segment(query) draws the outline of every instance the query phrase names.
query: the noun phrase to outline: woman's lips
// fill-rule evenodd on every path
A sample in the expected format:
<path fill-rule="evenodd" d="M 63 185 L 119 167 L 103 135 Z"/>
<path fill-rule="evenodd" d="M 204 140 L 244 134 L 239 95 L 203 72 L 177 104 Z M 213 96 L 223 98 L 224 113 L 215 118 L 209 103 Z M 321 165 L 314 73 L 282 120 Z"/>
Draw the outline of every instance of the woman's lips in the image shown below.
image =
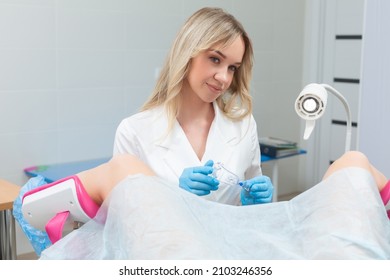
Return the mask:
<path fill-rule="evenodd" d="M 221 93 L 223 90 L 221 87 L 210 84 L 207 84 L 208 86 L 211 90 L 212 91 L 217 93 Z"/>

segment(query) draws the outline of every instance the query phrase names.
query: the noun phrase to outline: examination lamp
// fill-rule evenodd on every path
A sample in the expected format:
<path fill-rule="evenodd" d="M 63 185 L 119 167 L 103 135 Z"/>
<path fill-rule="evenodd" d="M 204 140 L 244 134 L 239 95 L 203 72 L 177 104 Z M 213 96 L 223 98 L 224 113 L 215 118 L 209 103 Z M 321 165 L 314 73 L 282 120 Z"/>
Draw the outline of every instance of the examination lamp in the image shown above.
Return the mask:
<path fill-rule="evenodd" d="M 302 119 L 306 120 L 304 135 L 303 139 L 307 140 L 310 136 L 315 126 L 315 121 L 320 118 L 324 114 L 327 103 L 327 93 L 328 91 L 335 95 L 343 104 L 347 114 L 347 126 L 345 147 L 345 151 L 350 151 L 351 141 L 352 128 L 351 119 L 351 114 L 349 106 L 347 101 L 337 90 L 326 84 L 320 84 L 312 83 L 305 86 L 297 98 L 295 104 L 295 109 L 297 113 Z"/>

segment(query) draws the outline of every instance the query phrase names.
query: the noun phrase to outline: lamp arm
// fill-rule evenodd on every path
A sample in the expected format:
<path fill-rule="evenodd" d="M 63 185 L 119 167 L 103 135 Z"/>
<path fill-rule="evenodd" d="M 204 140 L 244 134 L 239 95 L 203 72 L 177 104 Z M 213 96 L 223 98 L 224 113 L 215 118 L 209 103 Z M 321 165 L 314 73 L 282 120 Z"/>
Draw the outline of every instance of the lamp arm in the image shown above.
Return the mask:
<path fill-rule="evenodd" d="M 347 101 L 343 96 L 342 94 L 332 87 L 326 84 L 321 84 L 325 89 L 329 91 L 337 97 L 342 103 L 343 104 L 346 111 L 347 117 L 347 126 L 346 137 L 345 148 L 345 152 L 349 151 L 351 147 L 352 125 L 351 118 L 351 113 L 350 108 Z"/>

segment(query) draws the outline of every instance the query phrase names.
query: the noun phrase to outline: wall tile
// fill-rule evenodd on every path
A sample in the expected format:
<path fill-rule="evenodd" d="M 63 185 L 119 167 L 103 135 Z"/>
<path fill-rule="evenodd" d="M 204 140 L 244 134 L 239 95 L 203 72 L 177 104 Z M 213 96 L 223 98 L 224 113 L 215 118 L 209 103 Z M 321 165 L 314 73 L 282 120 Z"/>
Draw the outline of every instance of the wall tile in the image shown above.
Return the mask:
<path fill-rule="evenodd" d="M 122 11 L 124 8 L 124 3 L 128 0 L 57 0 L 58 5 L 59 9 L 69 8 L 73 9 L 84 10 L 94 10 L 115 11 Z"/>
<path fill-rule="evenodd" d="M 162 67 L 167 51 L 158 50 L 154 51 L 148 51 L 134 50 L 132 51 L 127 51 L 125 55 L 125 75 L 124 73 L 126 86 L 146 86 L 155 85 L 156 73 Z M 147 97 L 145 95 L 145 100 Z"/>
<path fill-rule="evenodd" d="M 271 1 L 267 0 L 246 0 L 244 1 L 232 1 L 233 10 L 234 16 L 238 19 L 243 22 L 247 19 L 262 21 L 276 22 L 273 20 L 275 12 L 275 0 Z"/>
<path fill-rule="evenodd" d="M 162 1 L 150 0 L 145 0 L 141 1 L 137 0 L 124 0 L 124 6 L 125 6 L 124 10 L 132 16 L 135 15 L 148 15 L 144 17 L 149 19 L 156 16 L 161 18 L 161 15 L 171 16 L 172 15 L 182 15 L 182 0 L 166 0 Z"/>
<path fill-rule="evenodd" d="M 9 49 L 0 51 L 0 90 L 14 90 L 37 89 L 51 89 L 55 88 L 56 80 L 56 55 L 54 50 L 34 50 Z"/>
<path fill-rule="evenodd" d="M 58 50 L 58 86 L 61 90 L 65 88 L 112 87 L 123 86 L 123 66 L 124 51 L 85 50 Z"/>
<path fill-rule="evenodd" d="M 0 0 L 0 4 L 21 5 L 19 6 L 50 6 L 54 7 L 56 4 L 56 0 Z"/>
<path fill-rule="evenodd" d="M 51 7 L 33 6 L 9 6 L 0 4 L 0 49 L 16 48 L 23 49 L 53 49 L 55 46 L 55 9 Z"/>
<path fill-rule="evenodd" d="M 112 156 L 114 136 L 115 136 L 116 124 L 114 125 L 92 125 L 89 127 L 85 127 L 81 129 L 64 129 L 59 131 L 59 137 L 58 141 L 59 147 L 59 162 L 69 162 L 90 159 L 108 157 Z"/>
<path fill-rule="evenodd" d="M 125 47 L 125 14 L 121 12 L 116 12 L 97 10 L 83 10 L 63 9 L 58 11 L 58 47 L 61 49 L 86 49 L 123 50 Z"/>
<path fill-rule="evenodd" d="M 59 127 L 63 129 L 79 129 L 99 125 L 109 125 L 116 124 L 123 117 L 123 113 L 125 109 L 124 98 L 124 92 L 122 88 L 106 88 L 104 89 L 85 89 L 63 90 L 59 91 L 58 122 Z"/>
<path fill-rule="evenodd" d="M 126 19 L 126 45 L 128 50 L 166 50 L 170 48 L 175 36 L 179 30 L 183 22 L 179 16 L 163 15 L 164 14 L 152 17 L 146 17 L 142 14 L 135 15 L 131 14 Z"/>
<path fill-rule="evenodd" d="M 152 93 L 155 84 L 151 84 L 146 86 L 132 87 L 130 86 L 125 88 L 125 117 L 129 116 L 139 111 L 142 106 L 146 101 L 147 99 Z"/>
<path fill-rule="evenodd" d="M 0 158 L 2 159 L 0 162 L 0 171 L 1 169 L 0 177 L 5 177 L 9 174 L 15 174 L 16 172 L 23 173 L 23 169 L 27 167 L 39 164 L 48 164 L 58 162 L 57 135 L 56 131 L 36 131 L 38 132 L 24 133 L 14 133 L 0 134 Z"/>
<path fill-rule="evenodd" d="M 48 130 L 53 130 L 57 129 L 57 115 L 58 109 L 56 105 L 57 103 L 57 96 L 55 91 L 14 91 L 12 92 L 0 92 L 0 109 L 1 113 L 0 124 L 0 133 L 9 133 L 36 132 Z"/>
<path fill-rule="evenodd" d="M 232 12 L 233 8 L 233 4 L 234 0 L 205 0 L 191 1 L 187 1 L 183 0 L 183 14 L 185 18 L 189 17 L 190 15 L 201 8 L 206 7 L 219 7 L 224 9 L 227 11 Z M 247 0 L 245 0 L 245 4 L 244 3 L 244 1 L 241 1 L 245 6 L 247 2 Z"/>

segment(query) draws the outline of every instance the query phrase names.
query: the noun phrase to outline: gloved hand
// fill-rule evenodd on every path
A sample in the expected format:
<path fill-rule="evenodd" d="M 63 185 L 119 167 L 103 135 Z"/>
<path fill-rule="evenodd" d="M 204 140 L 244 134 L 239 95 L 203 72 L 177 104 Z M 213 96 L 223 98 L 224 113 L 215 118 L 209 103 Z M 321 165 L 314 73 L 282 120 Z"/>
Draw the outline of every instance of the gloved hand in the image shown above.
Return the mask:
<path fill-rule="evenodd" d="M 210 194 L 210 192 L 218 189 L 219 181 L 216 179 L 208 175 L 213 172 L 213 161 L 209 159 L 204 166 L 200 166 L 187 168 L 184 169 L 179 179 L 179 186 L 184 189 L 197 195 L 201 196 Z"/>
<path fill-rule="evenodd" d="M 242 205 L 258 204 L 267 203 L 271 202 L 272 200 L 274 188 L 271 181 L 269 177 L 265 176 L 258 176 L 248 180 L 240 182 L 240 185 L 243 186 L 241 193 L 241 199 Z"/>

